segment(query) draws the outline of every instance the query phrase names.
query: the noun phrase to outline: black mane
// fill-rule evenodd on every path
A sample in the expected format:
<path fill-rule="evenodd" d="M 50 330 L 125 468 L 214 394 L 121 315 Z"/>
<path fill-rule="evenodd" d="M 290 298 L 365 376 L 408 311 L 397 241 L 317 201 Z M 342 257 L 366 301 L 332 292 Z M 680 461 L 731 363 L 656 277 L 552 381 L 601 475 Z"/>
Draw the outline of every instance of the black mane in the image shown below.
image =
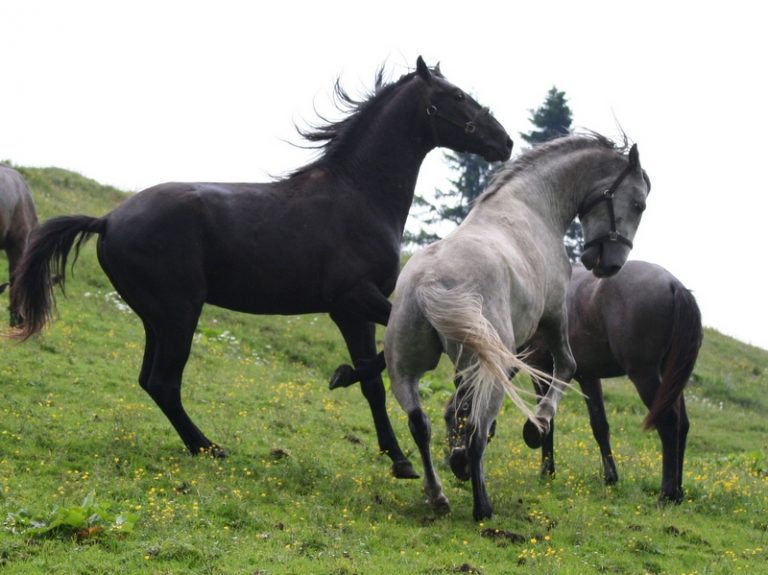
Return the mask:
<path fill-rule="evenodd" d="M 321 150 L 320 156 L 308 164 L 289 173 L 287 177 L 291 177 L 307 172 L 325 161 L 346 142 L 352 132 L 365 125 L 373 113 L 380 108 L 381 104 L 389 99 L 396 89 L 409 81 L 416 75 L 415 71 L 403 75 L 397 81 L 387 83 L 384 78 L 385 70 L 383 65 L 376 71 L 374 89 L 363 95 L 361 99 L 357 99 L 352 96 L 342 87 L 340 77 L 335 81 L 333 92 L 333 101 L 336 109 L 346 115 L 342 119 L 335 121 L 330 120 L 318 114 L 321 123 L 311 124 L 306 128 L 296 126 L 297 132 L 306 140 L 315 144 L 303 147 Z M 430 68 L 431 72 L 437 76 L 443 77 L 438 68 Z"/>

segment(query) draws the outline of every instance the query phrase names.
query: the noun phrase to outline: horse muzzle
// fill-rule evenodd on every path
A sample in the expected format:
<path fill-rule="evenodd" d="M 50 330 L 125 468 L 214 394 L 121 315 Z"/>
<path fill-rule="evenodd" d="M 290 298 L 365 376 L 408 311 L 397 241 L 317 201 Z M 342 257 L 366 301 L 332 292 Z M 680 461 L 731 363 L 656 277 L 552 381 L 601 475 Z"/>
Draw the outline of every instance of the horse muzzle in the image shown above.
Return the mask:
<path fill-rule="evenodd" d="M 510 158 L 513 147 L 513 142 L 511 138 L 507 136 L 503 142 L 499 142 L 487 143 L 480 155 L 487 161 L 490 162 L 506 161 Z"/>
<path fill-rule="evenodd" d="M 454 447 L 451 452 L 448 458 L 448 463 L 455 477 L 460 480 L 465 481 L 469 480 L 471 477 L 469 462 L 465 447 Z"/>
<path fill-rule="evenodd" d="M 610 241 L 603 241 L 598 244 L 589 246 L 581 256 L 581 260 L 586 269 L 590 271 L 598 278 L 605 278 L 610 277 L 618 273 L 626 261 L 630 250 L 628 246 L 622 243 Z"/>

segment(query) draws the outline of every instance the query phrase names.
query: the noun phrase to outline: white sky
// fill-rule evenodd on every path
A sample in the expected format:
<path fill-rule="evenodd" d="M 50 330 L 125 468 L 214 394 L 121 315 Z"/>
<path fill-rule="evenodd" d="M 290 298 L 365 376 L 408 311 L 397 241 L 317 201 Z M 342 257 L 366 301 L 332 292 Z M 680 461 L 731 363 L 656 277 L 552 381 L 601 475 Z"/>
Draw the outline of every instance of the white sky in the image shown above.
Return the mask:
<path fill-rule="evenodd" d="M 330 0 L 309 2 L 167 1 L 1 0 L 0 5 L 0 157 L 23 166 L 57 166 L 133 192 L 166 180 L 263 181 L 306 162 L 312 155 L 285 142 L 299 142 L 292 123 L 315 119 L 315 108 L 328 114 L 331 88 L 337 75 L 353 94 L 371 86 L 377 67 L 386 61 L 392 80 L 411 69 L 420 53 L 430 65 L 440 61 L 445 76 L 490 107 L 521 149 L 519 132 L 530 130 L 529 111 L 539 106 L 552 84 L 566 92 L 576 126 L 617 136 L 615 117 L 638 147 L 654 188 L 631 256 L 664 265 L 696 293 L 707 326 L 768 349 L 764 238 L 768 204 L 764 155 L 768 154 L 767 75 L 768 37 L 760 3 L 737 0 L 726 2 L 515 1 L 463 3 L 391 0 L 375 3 Z M 441 152 L 431 153 L 422 168 L 417 194 L 449 186 Z"/>

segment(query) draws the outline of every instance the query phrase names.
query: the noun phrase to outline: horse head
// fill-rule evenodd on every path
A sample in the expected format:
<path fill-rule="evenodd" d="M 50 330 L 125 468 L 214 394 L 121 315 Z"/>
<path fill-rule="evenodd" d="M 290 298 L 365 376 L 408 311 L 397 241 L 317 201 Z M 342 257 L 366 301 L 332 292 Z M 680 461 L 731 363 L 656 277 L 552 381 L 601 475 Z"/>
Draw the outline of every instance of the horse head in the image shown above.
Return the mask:
<path fill-rule="evenodd" d="M 424 84 L 423 98 L 427 132 L 424 137 L 436 147 L 447 147 L 460 152 L 471 152 L 479 155 L 488 161 L 503 161 L 510 158 L 513 145 L 512 140 L 503 127 L 493 116 L 487 108 L 482 106 L 461 89 L 447 81 L 440 71 L 439 66 L 431 69 L 425 64 L 423 59 L 418 57 L 416 75 Z"/>
<path fill-rule="evenodd" d="M 627 157 L 622 157 L 623 166 L 617 176 L 614 171 L 597 180 L 593 191 L 587 195 L 579 209 L 579 217 L 584 229 L 585 244 L 581 260 L 585 267 L 598 277 L 609 277 L 616 274 L 626 261 L 633 244 L 633 240 L 646 205 L 646 199 L 650 189 L 650 182 L 647 175 L 640 165 L 638 149 L 636 144 L 631 147 Z"/>

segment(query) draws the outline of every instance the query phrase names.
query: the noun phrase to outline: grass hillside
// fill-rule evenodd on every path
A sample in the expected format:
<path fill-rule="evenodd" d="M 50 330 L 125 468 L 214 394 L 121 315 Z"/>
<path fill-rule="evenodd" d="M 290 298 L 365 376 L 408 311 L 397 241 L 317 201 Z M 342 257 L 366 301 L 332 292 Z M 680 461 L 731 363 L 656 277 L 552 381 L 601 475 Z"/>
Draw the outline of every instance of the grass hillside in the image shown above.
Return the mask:
<path fill-rule="evenodd" d="M 441 411 L 451 392 L 450 367 L 444 363 L 423 381 L 422 391 L 434 428 L 433 449 L 453 512 L 436 518 L 424 502 L 420 482 L 391 479 L 388 458 L 379 455 L 369 410 L 358 388 L 328 392 L 327 377 L 347 356 L 340 336 L 326 316 L 249 316 L 209 307 L 201 318 L 182 390 L 186 406 L 196 423 L 231 454 L 224 460 L 188 456 L 173 428 L 136 382 L 144 343 L 140 321 L 123 305 L 97 264 L 93 239 L 84 249 L 59 303 L 53 328 L 24 344 L 0 341 L 0 569 L 3 574 L 374 574 L 637 573 L 692 574 L 768 573 L 768 351 L 745 345 L 709 329 L 687 394 L 691 423 L 685 473 L 686 500 L 681 506 L 656 507 L 661 461 L 658 438 L 639 429 L 645 411 L 631 384 L 622 378 L 606 382 L 605 397 L 621 482 L 611 488 L 602 484 L 599 455 L 582 400 L 573 392 L 565 397 L 558 413 L 557 475 L 551 482 L 538 480 L 539 453 L 528 450 L 521 440 L 522 416 L 506 405 L 484 463 L 495 517 L 480 525 L 471 520 L 471 486 L 454 479 L 440 456 L 445 440 Z M 126 195 L 65 170 L 19 168 L 31 186 L 41 220 L 58 214 L 104 214 Z M 390 396 L 389 409 L 397 435 L 419 470 L 421 465 L 403 413 Z M 0 277 L 7 276 L 3 257 Z"/>

